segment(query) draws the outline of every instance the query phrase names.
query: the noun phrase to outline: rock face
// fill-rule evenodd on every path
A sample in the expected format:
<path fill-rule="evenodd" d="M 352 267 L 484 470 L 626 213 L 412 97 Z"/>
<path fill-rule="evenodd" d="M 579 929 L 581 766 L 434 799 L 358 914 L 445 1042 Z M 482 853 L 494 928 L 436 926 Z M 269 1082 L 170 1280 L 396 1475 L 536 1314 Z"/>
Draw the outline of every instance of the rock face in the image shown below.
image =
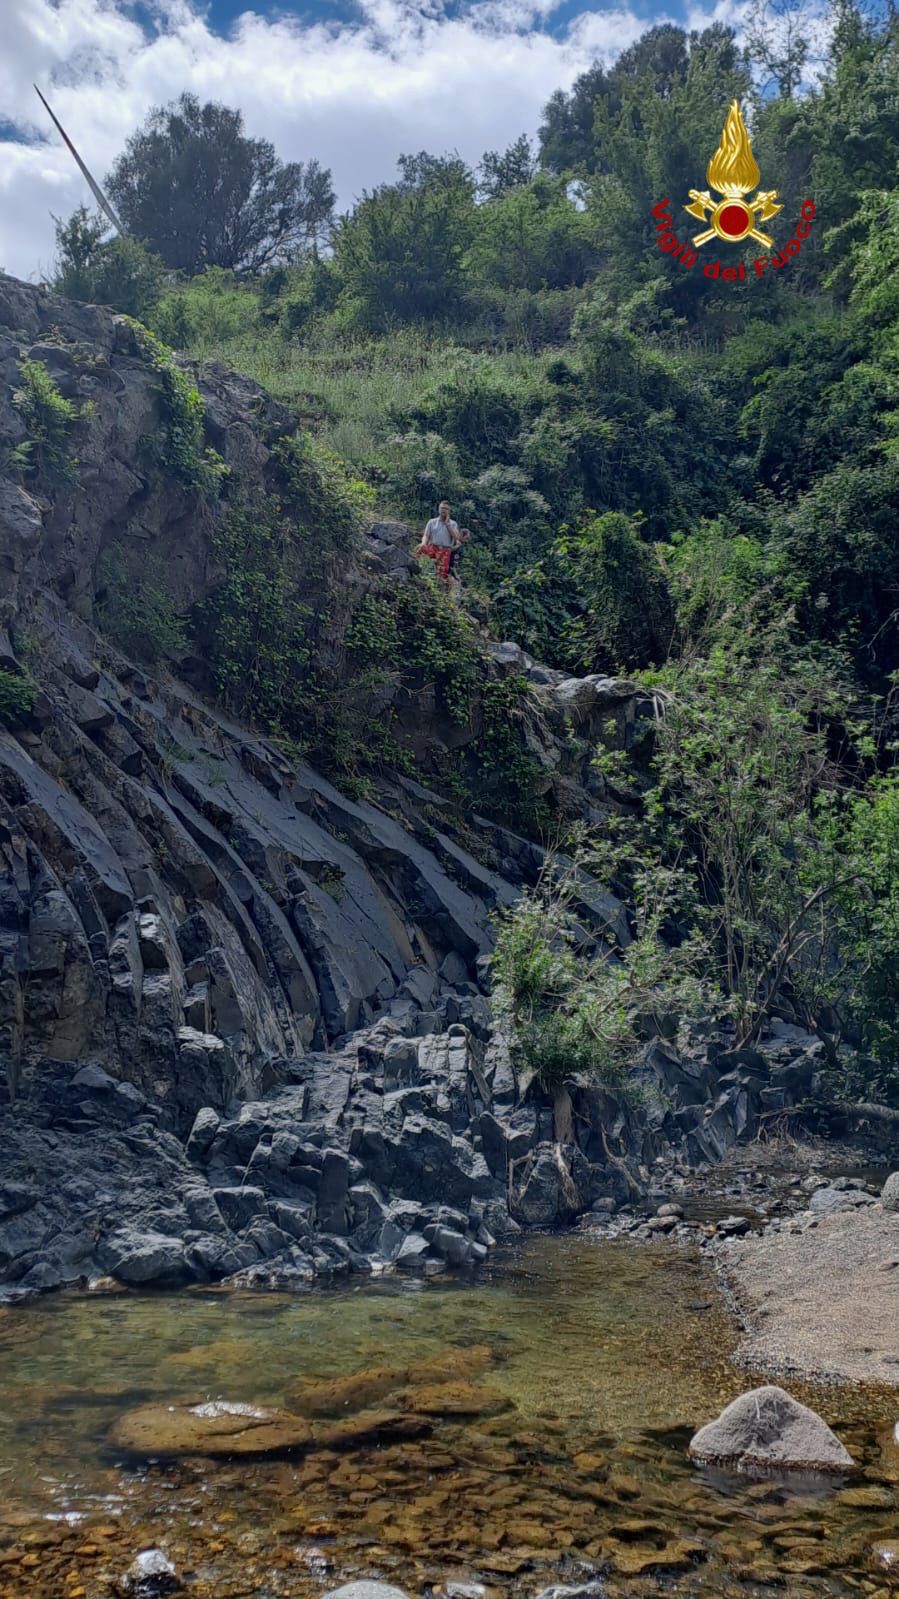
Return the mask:
<path fill-rule="evenodd" d="M 729 1404 L 717 1419 L 700 1429 L 690 1441 L 690 1456 L 699 1463 L 723 1466 L 743 1472 L 788 1470 L 817 1473 L 840 1473 L 853 1470 L 854 1462 L 848 1452 L 821 1417 L 777 1386 L 769 1385 L 748 1392 Z"/>

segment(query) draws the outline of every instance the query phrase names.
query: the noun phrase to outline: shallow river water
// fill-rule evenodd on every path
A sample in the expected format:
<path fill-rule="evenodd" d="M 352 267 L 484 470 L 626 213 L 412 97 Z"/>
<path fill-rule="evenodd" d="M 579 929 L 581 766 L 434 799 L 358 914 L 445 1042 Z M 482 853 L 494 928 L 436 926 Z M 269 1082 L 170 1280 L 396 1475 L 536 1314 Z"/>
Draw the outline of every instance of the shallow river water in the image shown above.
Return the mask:
<path fill-rule="evenodd" d="M 789 1387 L 833 1424 L 863 1469 L 851 1482 L 823 1485 L 731 1480 L 695 1469 L 685 1457 L 689 1434 L 751 1383 L 731 1362 L 736 1337 L 706 1265 L 690 1251 L 602 1242 L 583 1234 L 532 1238 L 496 1259 L 474 1282 L 387 1280 L 298 1296 L 201 1294 L 52 1298 L 0 1312 L 0 1594 L 3 1599 L 108 1599 L 137 1550 L 158 1545 L 173 1559 L 194 1599 L 306 1599 L 355 1574 L 384 1576 L 416 1593 L 451 1580 L 483 1583 L 491 1593 L 533 1596 L 548 1584 L 604 1572 L 610 1594 L 837 1596 L 892 1593 L 894 1577 L 875 1549 L 899 1538 L 899 1459 L 885 1442 L 899 1412 L 899 1393 Z M 130 1464 L 108 1440 L 109 1429 L 127 1409 L 154 1399 L 292 1405 L 319 1380 L 387 1366 L 403 1372 L 449 1351 L 457 1352 L 458 1375 L 485 1387 L 484 1415 L 432 1415 L 428 1436 L 310 1448 L 288 1459 Z"/>

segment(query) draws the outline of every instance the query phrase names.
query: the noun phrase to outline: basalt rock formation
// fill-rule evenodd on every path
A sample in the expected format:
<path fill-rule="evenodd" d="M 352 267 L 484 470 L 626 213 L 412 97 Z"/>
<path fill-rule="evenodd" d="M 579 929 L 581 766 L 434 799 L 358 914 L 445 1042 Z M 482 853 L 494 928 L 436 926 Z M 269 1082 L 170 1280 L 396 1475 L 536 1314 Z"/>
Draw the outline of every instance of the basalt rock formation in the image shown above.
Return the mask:
<path fill-rule="evenodd" d="M 548 1101 L 521 1095 L 512 1062 L 492 1028 L 487 990 L 492 918 L 539 870 L 544 855 L 535 843 L 477 815 L 455 829 L 437 792 L 407 777 L 383 778 L 375 799 L 356 800 L 213 705 L 198 660 L 185 659 L 178 675 L 147 671 L 110 644 L 99 625 L 103 558 L 112 545 L 158 567 L 181 613 L 201 604 L 221 580 L 213 511 L 145 461 L 144 441 L 159 424 L 159 381 L 126 320 L 0 276 L 0 469 L 0 648 L 0 667 L 14 687 L 25 661 L 38 690 L 0 720 L 0 1274 L 19 1293 L 110 1275 L 132 1285 L 222 1280 L 292 1282 L 350 1269 L 437 1269 L 479 1261 L 497 1238 L 573 1217 L 600 1197 L 630 1198 L 664 1150 L 694 1162 L 710 1159 L 807 1088 L 817 1046 L 799 1034 L 739 1056 L 716 1034 L 687 1055 L 650 1041 L 639 1069 L 648 1092 L 637 1109 L 585 1084 Z M 547 797 L 591 818 L 627 801 L 578 764 L 571 731 L 633 747 L 642 738 L 648 706 L 630 683 L 608 678 L 567 679 L 532 662 L 514 645 L 483 642 L 489 674 L 525 677 L 538 710 L 531 742 Z M 295 422 L 257 386 L 210 363 L 196 373 L 209 443 L 244 483 L 265 485 L 273 436 Z M 11 468 L 28 437 L 16 391 L 27 361 L 42 363 L 61 395 L 89 408 L 78 441 L 77 469 L 50 490 Z M 351 552 L 344 581 L 356 590 L 414 581 L 407 529 L 377 522 Z M 627 906 L 585 880 L 580 917 L 611 946 L 630 940 Z M 409 716 L 411 744 L 438 743 L 447 733 L 426 693 Z"/>

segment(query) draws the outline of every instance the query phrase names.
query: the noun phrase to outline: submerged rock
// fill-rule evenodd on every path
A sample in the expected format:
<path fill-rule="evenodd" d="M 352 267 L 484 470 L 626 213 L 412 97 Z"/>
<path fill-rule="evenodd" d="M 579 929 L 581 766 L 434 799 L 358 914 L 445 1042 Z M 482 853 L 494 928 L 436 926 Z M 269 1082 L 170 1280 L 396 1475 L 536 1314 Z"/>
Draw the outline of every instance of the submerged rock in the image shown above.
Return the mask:
<path fill-rule="evenodd" d="M 739 1471 L 791 1470 L 810 1472 L 840 1473 L 852 1470 L 854 1463 L 849 1453 L 821 1417 L 776 1385 L 766 1385 L 743 1394 L 726 1407 L 719 1417 L 699 1430 L 690 1441 L 689 1453 L 696 1462 L 730 1467 Z"/>
<path fill-rule="evenodd" d="M 408 1411 L 422 1415 L 439 1416 L 489 1416 L 498 1414 L 512 1407 L 512 1402 L 507 1396 L 492 1389 L 464 1380 L 455 1380 L 411 1387 L 398 1397 Z"/>
<path fill-rule="evenodd" d="M 430 1433 L 433 1423 L 427 1416 L 405 1413 L 395 1410 L 384 1409 L 358 1412 L 324 1427 L 316 1428 L 315 1441 L 319 1447 L 328 1449 L 345 1447 L 351 1445 L 413 1439 Z"/>
<path fill-rule="evenodd" d="M 112 1444 L 133 1454 L 152 1457 L 196 1455 L 213 1457 L 220 1456 L 278 1454 L 304 1447 L 313 1440 L 309 1422 L 287 1411 L 222 1401 L 214 1401 L 195 1405 L 150 1403 L 127 1412 L 113 1424 L 109 1437 Z"/>

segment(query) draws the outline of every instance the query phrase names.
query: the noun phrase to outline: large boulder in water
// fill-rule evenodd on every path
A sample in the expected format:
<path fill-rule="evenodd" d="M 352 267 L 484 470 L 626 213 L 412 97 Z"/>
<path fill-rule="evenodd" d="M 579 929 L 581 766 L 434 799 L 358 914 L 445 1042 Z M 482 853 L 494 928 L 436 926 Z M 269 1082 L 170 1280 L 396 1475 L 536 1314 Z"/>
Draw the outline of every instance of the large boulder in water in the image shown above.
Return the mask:
<path fill-rule="evenodd" d="M 306 1446 L 313 1439 L 309 1422 L 287 1411 L 246 1404 L 213 1401 L 194 1405 L 161 1402 L 145 1404 L 127 1412 L 116 1421 L 110 1431 L 110 1442 L 129 1453 L 149 1457 L 174 1457 L 190 1455 L 220 1457 L 280 1454 Z"/>
<path fill-rule="evenodd" d="M 776 1385 L 767 1385 L 745 1393 L 728 1405 L 717 1419 L 700 1429 L 691 1440 L 688 1452 L 697 1463 L 725 1466 L 740 1471 L 792 1470 L 810 1472 L 840 1473 L 853 1469 L 854 1463 L 851 1456 L 821 1417 Z"/>

